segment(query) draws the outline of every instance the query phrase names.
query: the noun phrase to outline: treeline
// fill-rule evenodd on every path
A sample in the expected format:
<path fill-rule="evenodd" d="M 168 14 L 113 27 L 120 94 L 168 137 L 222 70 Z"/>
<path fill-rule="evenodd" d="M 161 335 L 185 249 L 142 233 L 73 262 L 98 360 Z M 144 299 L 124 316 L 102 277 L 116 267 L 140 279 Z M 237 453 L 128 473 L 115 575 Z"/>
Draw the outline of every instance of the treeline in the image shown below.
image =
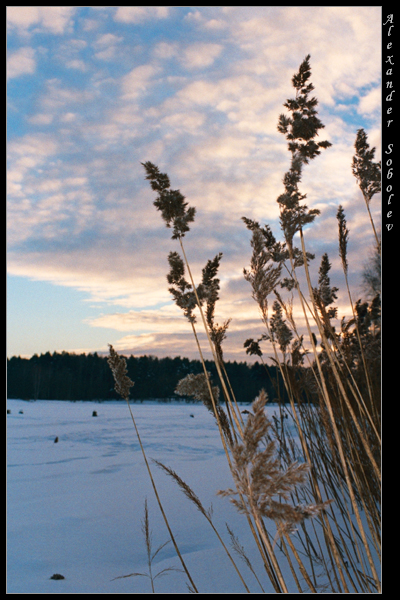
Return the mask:
<path fill-rule="evenodd" d="M 48 352 L 39 356 L 35 354 L 29 359 L 14 356 L 7 360 L 7 398 L 70 400 L 107 400 L 120 399 L 114 390 L 114 380 L 107 362 L 107 357 L 95 354 L 53 353 Z M 160 399 L 176 398 L 182 399 L 174 393 L 178 381 L 190 373 L 196 374 L 204 372 L 200 361 L 180 357 L 172 358 L 159 358 L 152 356 L 142 356 L 136 357 L 131 355 L 127 360 L 128 375 L 135 384 L 131 391 L 132 401 L 155 398 Z M 280 375 L 275 367 L 267 367 L 257 362 L 253 364 L 235 362 L 226 362 L 225 367 L 237 400 L 243 402 L 252 402 L 263 387 L 268 394 L 271 402 L 277 398 L 277 385 L 282 394 L 283 387 Z M 214 362 L 206 360 L 206 366 L 216 384 L 218 380 Z"/>

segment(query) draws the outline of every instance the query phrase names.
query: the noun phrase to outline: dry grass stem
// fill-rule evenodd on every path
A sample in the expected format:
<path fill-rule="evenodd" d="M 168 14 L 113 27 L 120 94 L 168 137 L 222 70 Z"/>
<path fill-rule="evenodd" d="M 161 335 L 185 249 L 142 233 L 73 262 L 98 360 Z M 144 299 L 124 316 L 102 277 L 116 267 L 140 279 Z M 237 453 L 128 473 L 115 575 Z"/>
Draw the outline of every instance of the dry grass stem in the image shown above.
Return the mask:
<path fill-rule="evenodd" d="M 154 575 L 152 571 L 152 565 L 157 554 L 170 542 L 168 541 L 160 545 L 154 553 L 152 550 L 152 533 L 150 529 L 148 512 L 147 501 L 147 497 L 145 500 L 145 509 L 144 520 L 142 523 L 142 531 L 144 535 L 146 546 L 148 569 L 149 573 L 136 573 L 136 572 L 114 578 L 112 581 L 117 579 L 141 576 L 148 577 L 151 582 L 152 593 L 155 593 L 154 583 L 156 579 L 172 571 L 179 572 L 184 572 L 184 570 L 173 567 L 168 567 L 163 569 Z"/>

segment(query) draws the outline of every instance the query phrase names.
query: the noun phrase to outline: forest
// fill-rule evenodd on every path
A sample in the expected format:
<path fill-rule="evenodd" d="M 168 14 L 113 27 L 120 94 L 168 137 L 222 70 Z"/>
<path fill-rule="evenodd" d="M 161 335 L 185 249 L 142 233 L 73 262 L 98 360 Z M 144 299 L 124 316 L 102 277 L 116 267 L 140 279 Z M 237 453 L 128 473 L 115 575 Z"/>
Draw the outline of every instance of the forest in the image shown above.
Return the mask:
<path fill-rule="evenodd" d="M 82 354 L 69 353 L 64 351 L 34 355 L 30 359 L 14 356 L 7 360 L 7 397 L 31 400 L 41 399 L 48 400 L 109 400 L 120 399 L 114 389 L 114 379 L 105 356 L 101 356 L 96 353 Z M 204 372 L 200 360 L 190 360 L 179 356 L 174 358 L 158 358 L 154 356 L 132 356 L 126 357 L 128 373 L 135 385 L 131 390 L 131 401 L 141 401 L 147 399 L 183 399 L 174 392 L 178 382 L 190 373 L 196 374 Z M 252 402 L 263 387 L 272 401 L 277 397 L 277 388 L 283 394 L 283 386 L 280 374 L 275 367 L 266 366 L 258 362 L 252 364 L 244 362 L 228 362 L 224 364 L 237 400 L 243 402 Z M 214 361 L 206 361 L 206 366 L 214 381 L 218 380 Z"/>

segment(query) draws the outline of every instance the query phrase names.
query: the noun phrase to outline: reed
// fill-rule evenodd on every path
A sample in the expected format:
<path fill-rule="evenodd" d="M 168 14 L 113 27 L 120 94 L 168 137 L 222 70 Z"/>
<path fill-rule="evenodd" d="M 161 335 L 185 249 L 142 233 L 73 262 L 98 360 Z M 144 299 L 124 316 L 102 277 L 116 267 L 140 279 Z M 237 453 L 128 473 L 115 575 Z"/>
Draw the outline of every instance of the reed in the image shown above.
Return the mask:
<path fill-rule="evenodd" d="M 163 569 L 155 574 L 153 572 L 153 562 L 157 555 L 169 542 L 169 540 L 162 544 L 153 552 L 152 545 L 152 533 L 150 529 L 148 510 L 147 503 L 147 497 L 145 501 L 144 519 L 142 523 L 142 530 L 145 539 L 147 559 L 148 573 L 143 573 L 135 572 L 113 578 L 112 582 L 117 579 L 135 577 L 140 576 L 150 578 L 152 593 L 156 593 L 154 584 L 156 579 L 172 571 L 178 571 L 183 572 L 182 570 L 174 567 L 167 567 Z"/>
<path fill-rule="evenodd" d="M 232 487 L 218 492 L 219 496 L 228 498 L 246 518 L 261 560 L 273 590 L 277 593 L 309 592 L 368 593 L 381 592 L 376 560 L 380 553 L 380 293 L 368 302 L 353 301 L 348 279 L 347 247 L 350 237 L 343 208 L 338 206 L 338 248 L 351 307 L 351 315 L 338 320 L 337 289 L 330 284 L 331 263 L 326 253 L 322 255 L 316 286 L 312 282 L 311 263 L 316 257 L 306 249 L 305 229 L 320 215 L 318 210 L 308 208 L 299 187 L 304 166 L 331 146 L 330 141 L 315 141 L 324 126 L 317 114 L 317 99 L 309 96 L 312 91 L 310 59 L 308 54 L 291 80 L 296 96 L 283 103 L 289 114 L 279 116 L 278 131 L 286 137 L 291 160 L 289 169 L 283 178 L 284 191 L 279 197 L 281 241 L 277 240 L 270 227 L 243 216 L 243 220 L 251 235 L 252 256 L 244 274 L 258 308 L 264 331 L 257 340 L 248 339 L 243 343 L 247 353 L 263 358 L 260 342 L 268 342 L 272 351 L 270 359 L 279 369 L 285 389 L 276 388 L 276 399 L 279 403 L 279 418 L 268 419 L 264 408 L 268 399 L 263 389 L 255 400 L 248 418 L 244 421 L 225 370 L 222 347 L 231 319 L 215 324 L 215 305 L 219 298 L 218 271 L 222 257 L 221 252 L 207 263 L 196 286 L 183 241 L 197 212 L 179 191 L 171 189 L 170 178 L 151 162 L 142 163 L 151 187 L 158 195 L 154 203 L 178 244 L 181 254 L 173 250 L 168 257 L 170 270 L 167 276 L 170 293 L 190 324 L 203 365 L 203 375 L 190 374 L 178 384 L 177 393 L 202 401 L 215 419 L 232 477 Z M 366 132 L 358 129 L 352 168 L 365 201 L 379 254 L 380 245 L 370 210 L 371 199 L 380 189 L 380 163 L 373 162 L 375 149 L 369 149 Z M 213 528 L 247 591 L 247 587 L 220 534 L 215 530 L 211 516 L 191 489 L 171 468 L 156 462 L 172 478 Z M 198 316 L 206 334 L 218 375 L 218 385 L 211 381 L 198 339 Z M 245 552 L 232 531 L 228 529 L 234 551 L 255 574 Z M 300 334 L 294 315 L 294 302 L 302 309 L 306 331 Z M 123 368 L 111 354 L 110 365 L 122 378 L 118 388 L 125 392 Z M 257 578 L 260 588 L 264 593 L 266 585 Z M 156 492 L 150 469 L 145 459 Z"/>
<path fill-rule="evenodd" d="M 115 351 L 112 345 L 109 345 L 109 353 L 108 362 L 114 377 L 115 383 L 115 390 L 127 403 L 129 411 L 145 463 L 158 504 L 163 518 L 169 533 L 170 537 L 183 568 L 195 593 L 199 593 L 187 568 L 186 564 L 180 552 L 163 507 L 148 461 L 131 407 L 129 401 L 129 393 L 130 389 L 134 384 L 127 375 L 126 360 L 118 355 Z"/>

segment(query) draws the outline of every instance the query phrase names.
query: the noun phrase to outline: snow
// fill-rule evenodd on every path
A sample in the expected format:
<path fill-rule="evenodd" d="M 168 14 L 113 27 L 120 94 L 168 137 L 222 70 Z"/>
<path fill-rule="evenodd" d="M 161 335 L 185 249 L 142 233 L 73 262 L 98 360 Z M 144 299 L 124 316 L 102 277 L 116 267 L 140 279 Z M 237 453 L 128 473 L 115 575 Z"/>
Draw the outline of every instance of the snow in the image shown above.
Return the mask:
<path fill-rule="evenodd" d="M 144 515 L 144 501 L 147 496 L 154 551 L 169 538 L 147 472 L 126 403 L 122 402 L 84 402 L 7 400 L 8 447 L 7 518 L 8 522 L 7 593 L 151 593 L 151 584 L 147 576 L 112 580 L 116 577 L 134 572 L 148 573 L 145 541 L 141 528 Z M 215 491 L 232 486 L 231 478 L 215 421 L 204 406 L 181 403 L 169 404 L 147 402 L 131 405 L 147 456 L 158 460 L 170 467 L 192 487 L 206 509 L 213 504 L 213 521 L 228 547 L 229 537 L 225 525 L 226 521 L 246 549 L 260 579 L 266 579 L 244 517 L 238 514 L 227 498 L 216 497 Z M 218 540 L 205 518 L 185 496 L 170 477 L 153 464 L 152 470 L 163 505 L 184 560 L 200 593 L 244 593 L 244 588 Z M 186 574 L 172 571 L 157 579 L 155 585 L 156 593 L 188 593 Z M 153 565 L 153 575 L 167 567 L 182 567 L 173 547 L 171 542 L 158 553 Z M 243 576 L 252 593 L 261 591 L 246 566 L 238 564 Z M 63 574 L 65 580 L 50 580 L 54 573 Z M 92 417 L 93 410 L 97 411 L 98 417 Z"/>
<path fill-rule="evenodd" d="M 7 569 L 7 593 L 151 593 L 151 583 L 147 577 L 114 578 L 131 573 L 148 573 L 146 548 L 142 527 L 145 497 L 148 503 L 150 527 L 153 533 L 153 552 L 170 538 L 155 498 L 126 402 L 88 402 L 7 400 L 8 448 L 7 514 L 8 530 Z M 132 409 L 148 459 L 153 458 L 172 468 L 195 492 L 206 509 L 213 505 L 213 522 L 233 556 L 251 592 L 260 594 L 258 583 L 245 565 L 232 551 L 225 523 L 231 528 L 246 552 L 266 592 L 275 593 L 264 569 L 245 517 L 237 512 L 228 499 L 216 496 L 216 490 L 232 487 L 232 480 L 214 419 L 202 404 L 144 402 L 132 404 Z M 245 589 L 221 545 L 205 518 L 185 496 L 173 480 L 154 464 L 151 468 L 170 525 L 190 573 L 200 593 L 245 593 Z M 155 593 L 188 593 L 185 573 L 172 571 L 155 580 Z M 157 554 L 152 566 L 153 576 L 167 567 L 182 568 L 173 546 L 171 542 Z M 284 560 L 283 573 L 289 589 L 297 591 Z M 273 405 L 266 408 L 270 417 L 278 410 Z M 50 579 L 56 572 L 66 579 L 54 580 Z M 98 417 L 91 416 L 94 409 Z"/>

